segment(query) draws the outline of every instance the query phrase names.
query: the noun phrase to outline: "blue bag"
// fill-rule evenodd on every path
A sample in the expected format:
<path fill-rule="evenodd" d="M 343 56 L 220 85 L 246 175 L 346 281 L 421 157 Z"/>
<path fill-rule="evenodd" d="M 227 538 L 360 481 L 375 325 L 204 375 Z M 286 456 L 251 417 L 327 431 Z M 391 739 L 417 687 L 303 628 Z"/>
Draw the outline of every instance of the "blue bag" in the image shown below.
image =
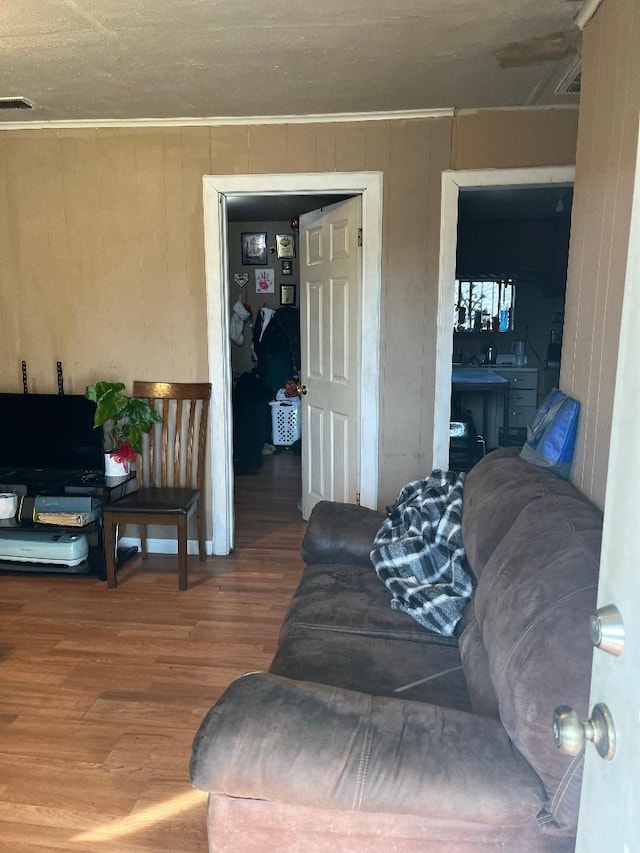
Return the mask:
<path fill-rule="evenodd" d="M 533 416 L 527 428 L 528 438 L 522 449 L 520 456 L 528 462 L 551 471 L 565 479 L 569 478 L 577 434 L 580 403 L 557 389 L 553 389 Z"/>

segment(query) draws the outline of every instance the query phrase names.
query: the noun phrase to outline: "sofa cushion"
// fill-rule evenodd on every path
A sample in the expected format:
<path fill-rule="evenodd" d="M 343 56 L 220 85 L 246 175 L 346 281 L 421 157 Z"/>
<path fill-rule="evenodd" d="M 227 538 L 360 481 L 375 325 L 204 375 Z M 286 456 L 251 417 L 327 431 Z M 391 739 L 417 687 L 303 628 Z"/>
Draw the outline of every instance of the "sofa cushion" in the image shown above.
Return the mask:
<path fill-rule="evenodd" d="M 468 472 L 465 481 L 463 503 L 462 532 L 464 548 L 471 568 L 477 579 L 481 575 L 486 563 L 523 508 L 531 502 L 547 495 L 570 495 L 587 501 L 571 484 L 555 475 L 521 459 L 517 448 L 501 448 L 489 454 Z"/>
<path fill-rule="evenodd" d="M 562 703 L 573 707 L 583 720 L 587 718 L 592 652 L 588 628 L 589 617 L 596 604 L 602 514 L 584 499 L 560 495 L 546 495 L 524 507 L 485 566 L 475 596 L 475 614 L 488 659 L 502 722 L 513 741 L 542 779 L 548 795 L 547 810 L 560 829 L 575 830 L 579 802 L 582 756 L 571 758 L 558 751 L 552 736 L 551 722 L 554 709 Z"/>
<path fill-rule="evenodd" d="M 291 626 L 408 640 L 423 643 L 432 643 L 457 647 L 457 639 L 428 631 L 407 614 L 390 609 L 391 594 L 376 574 L 371 563 L 368 567 L 356 565 L 318 563 L 306 567 L 285 618 L 283 633 Z"/>
<path fill-rule="evenodd" d="M 370 566 L 317 564 L 306 567 L 283 624 L 278 650 L 270 667 L 270 672 L 290 678 L 317 682 L 378 695 L 426 701 L 443 706 L 466 710 L 470 708 L 456 639 L 439 635 L 425 629 L 409 616 L 390 608 L 391 595 Z"/>
<path fill-rule="evenodd" d="M 374 537 L 387 515 L 358 505 L 327 501 L 321 501 L 314 506 L 307 525 L 301 548 L 302 557 L 305 563 L 338 563 L 371 566 L 370 553 Z"/>
<path fill-rule="evenodd" d="M 536 816 L 545 800 L 541 781 L 514 748 L 499 721 L 421 702 L 402 701 L 254 672 L 235 681 L 207 714 L 195 736 L 190 768 L 192 781 L 198 788 L 233 796 L 334 809 L 338 811 L 418 815 L 448 821 L 528 830 L 536 825 Z M 309 850 L 302 839 L 297 851 Z"/>
<path fill-rule="evenodd" d="M 269 668 L 270 673 L 291 679 L 318 683 L 377 696 L 415 700 L 460 710 L 471 710 L 458 649 L 454 646 L 420 643 L 411 640 L 297 627 L 289 627 Z"/>

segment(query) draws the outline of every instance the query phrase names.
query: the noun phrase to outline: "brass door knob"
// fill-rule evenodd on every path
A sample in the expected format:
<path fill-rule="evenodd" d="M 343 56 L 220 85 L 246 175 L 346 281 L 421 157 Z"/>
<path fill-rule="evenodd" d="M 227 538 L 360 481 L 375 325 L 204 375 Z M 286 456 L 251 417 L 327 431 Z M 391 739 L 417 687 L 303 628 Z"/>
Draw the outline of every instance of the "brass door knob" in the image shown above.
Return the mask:
<path fill-rule="evenodd" d="M 305 385 L 298 385 L 296 388 L 296 392 L 299 398 L 303 397 L 301 396 L 306 396 L 308 392 L 307 386 Z"/>
<path fill-rule="evenodd" d="M 576 712 L 570 706 L 560 705 L 554 712 L 552 725 L 554 739 L 559 749 L 563 752 L 570 755 L 577 755 L 582 749 L 587 741 L 593 742 L 600 756 L 608 760 L 612 759 L 615 753 L 616 741 L 616 734 L 612 716 L 607 706 L 602 703 L 597 703 L 592 710 L 591 719 L 585 722 L 581 722 Z"/>

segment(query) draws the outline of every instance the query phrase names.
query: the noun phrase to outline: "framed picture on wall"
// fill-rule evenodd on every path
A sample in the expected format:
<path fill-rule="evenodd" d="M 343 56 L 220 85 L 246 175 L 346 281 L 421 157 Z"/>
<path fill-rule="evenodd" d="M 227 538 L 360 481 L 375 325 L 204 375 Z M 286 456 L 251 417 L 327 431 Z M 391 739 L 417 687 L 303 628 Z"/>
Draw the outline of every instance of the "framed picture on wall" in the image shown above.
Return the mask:
<path fill-rule="evenodd" d="M 276 236 L 276 240 L 277 258 L 295 258 L 295 239 L 293 234 L 280 234 Z"/>
<path fill-rule="evenodd" d="M 270 268 L 264 268 L 266 269 L 255 270 L 256 284 L 256 293 L 275 293 L 275 270 Z"/>
<path fill-rule="evenodd" d="M 280 284 L 280 305 L 289 305 L 296 306 L 296 293 L 297 287 L 293 284 Z"/>
<path fill-rule="evenodd" d="M 267 263 L 267 232 L 242 232 L 241 236 L 242 254 L 242 263 L 245 265 L 263 265 Z"/>
<path fill-rule="evenodd" d="M 291 260 L 282 260 L 281 266 L 282 268 L 282 275 L 285 276 L 292 275 L 293 269 L 293 265 Z"/>

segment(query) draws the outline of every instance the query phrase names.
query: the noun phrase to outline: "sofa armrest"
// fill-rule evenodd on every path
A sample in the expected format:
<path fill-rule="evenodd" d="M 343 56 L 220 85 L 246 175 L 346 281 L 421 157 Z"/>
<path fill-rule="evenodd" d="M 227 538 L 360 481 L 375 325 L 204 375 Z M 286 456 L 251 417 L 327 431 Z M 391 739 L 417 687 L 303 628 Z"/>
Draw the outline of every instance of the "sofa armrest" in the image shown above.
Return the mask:
<path fill-rule="evenodd" d="M 192 782 L 198 789 L 230 796 L 304 805 L 335 810 L 409 814 L 427 817 L 492 824 L 532 821 L 544 803 L 544 790 L 539 778 L 512 745 L 499 721 L 416 701 L 384 698 L 263 673 L 252 673 L 234 681 L 204 719 L 194 740 L 191 767 Z"/>
<path fill-rule="evenodd" d="M 318 563 L 353 564 L 371 566 L 370 555 L 375 535 L 386 517 L 383 513 L 353 504 L 349 504 L 330 501 L 320 501 L 313 509 L 308 522 L 301 548 L 302 558 L 307 564 Z"/>

